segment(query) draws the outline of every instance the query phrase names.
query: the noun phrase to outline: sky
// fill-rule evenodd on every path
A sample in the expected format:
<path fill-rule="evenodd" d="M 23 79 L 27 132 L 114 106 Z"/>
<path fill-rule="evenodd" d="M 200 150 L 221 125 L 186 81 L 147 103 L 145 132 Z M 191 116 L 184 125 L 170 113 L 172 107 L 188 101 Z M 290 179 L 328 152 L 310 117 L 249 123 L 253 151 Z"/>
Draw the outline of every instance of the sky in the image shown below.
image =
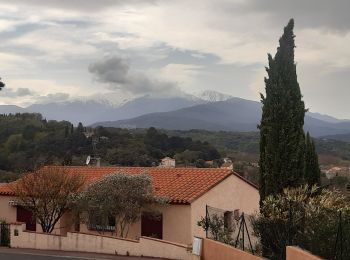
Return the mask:
<path fill-rule="evenodd" d="M 116 103 L 121 100 L 144 95 L 180 95 L 184 92 L 193 93 L 209 89 L 251 100 L 259 100 L 259 92 L 264 93 L 264 82 L 267 53 L 275 54 L 279 38 L 290 18 L 295 18 L 296 52 L 295 56 L 299 82 L 306 106 L 312 111 L 350 119 L 350 72 L 350 1 L 346 0 L 263 0 L 96 0 L 0 0 L 0 75 L 7 86 L 0 92 L 0 103 L 26 106 L 35 103 L 55 102 L 79 99 L 98 99 L 105 98 Z"/>

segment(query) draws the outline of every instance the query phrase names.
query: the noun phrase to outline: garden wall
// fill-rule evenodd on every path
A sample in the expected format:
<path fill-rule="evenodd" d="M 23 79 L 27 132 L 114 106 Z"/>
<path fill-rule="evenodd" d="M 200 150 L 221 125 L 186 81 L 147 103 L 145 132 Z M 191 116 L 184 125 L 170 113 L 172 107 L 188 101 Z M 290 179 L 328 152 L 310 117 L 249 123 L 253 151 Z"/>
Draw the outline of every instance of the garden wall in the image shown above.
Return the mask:
<path fill-rule="evenodd" d="M 259 260 L 263 259 L 263 258 L 256 256 L 233 247 L 210 239 L 203 239 L 202 250 L 202 260 L 219 260 L 217 259 L 224 260 Z"/>
<path fill-rule="evenodd" d="M 11 247 L 16 248 L 26 248 L 46 250 L 78 251 L 83 252 L 88 252 L 123 255 L 142 256 L 147 256 L 174 259 L 180 259 L 189 260 L 193 258 L 186 245 L 184 245 L 146 237 L 142 237 L 138 240 L 123 239 L 114 237 L 88 234 L 80 233 L 68 232 L 66 236 L 55 235 L 31 232 L 25 231 L 25 224 L 19 223 L 11 224 Z"/>
<path fill-rule="evenodd" d="M 300 248 L 291 246 L 287 246 L 286 251 L 286 260 L 320 260 L 322 259 L 318 257 L 313 255 L 307 251 L 305 251 Z"/>

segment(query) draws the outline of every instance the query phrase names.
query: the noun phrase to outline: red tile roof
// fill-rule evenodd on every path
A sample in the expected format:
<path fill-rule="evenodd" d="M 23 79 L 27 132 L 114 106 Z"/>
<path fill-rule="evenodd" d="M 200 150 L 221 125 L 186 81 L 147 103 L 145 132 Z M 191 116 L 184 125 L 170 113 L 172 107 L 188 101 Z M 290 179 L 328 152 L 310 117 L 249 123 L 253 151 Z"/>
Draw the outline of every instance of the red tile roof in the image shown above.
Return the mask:
<path fill-rule="evenodd" d="M 10 188 L 8 183 L 0 183 L 0 194 L 3 195 L 12 195 L 13 193 L 11 189 Z"/>
<path fill-rule="evenodd" d="M 188 204 L 196 199 L 223 180 L 232 174 L 232 171 L 227 169 L 211 168 L 167 168 L 145 167 L 101 167 L 79 166 L 56 166 L 59 167 L 64 167 L 67 173 L 82 174 L 88 183 L 90 183 L 99 179 L 105 175 L 115 173 L 121 173 L 136 174 L 145 173 L 150 175 L 152 179 L 152 183 L 155 195 L 161 197 L 165 197 L 169 198 L 171 203 L 182 204 Z M 0 184 L 0 194 L 5 195 L 14 195 L 8 184 Z"/>

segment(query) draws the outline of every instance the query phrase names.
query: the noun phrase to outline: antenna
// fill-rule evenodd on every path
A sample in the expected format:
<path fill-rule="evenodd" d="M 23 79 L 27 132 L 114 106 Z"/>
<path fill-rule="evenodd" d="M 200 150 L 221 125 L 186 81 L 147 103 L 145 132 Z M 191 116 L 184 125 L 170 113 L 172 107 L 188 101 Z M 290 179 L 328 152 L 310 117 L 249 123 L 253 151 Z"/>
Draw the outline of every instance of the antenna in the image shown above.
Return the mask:
<path fill-rule="evenodd" d="M 91 160 L 91 156 L 89 156 L 91 155 L 87 156 L 86 161 L 86 165 L 90 165 L 89 164 Z"/>

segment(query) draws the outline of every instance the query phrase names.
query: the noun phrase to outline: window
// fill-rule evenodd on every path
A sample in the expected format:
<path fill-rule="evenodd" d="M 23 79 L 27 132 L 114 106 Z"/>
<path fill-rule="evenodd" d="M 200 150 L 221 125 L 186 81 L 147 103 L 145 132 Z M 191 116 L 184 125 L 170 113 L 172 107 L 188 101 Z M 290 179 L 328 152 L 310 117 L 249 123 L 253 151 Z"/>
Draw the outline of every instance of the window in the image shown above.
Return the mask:
<path fill-rule="evenodd" d="M 161 239 L 163 238 L 163 219 L 162 214 L 152 213 L 148 212 L 144 212 L 141 216 L 141 235 L 144 236 L 156 238 Z"/>
<path fill-rule="evenodd" d="M 106 219 L 105 219 L 100 215 L 92 212 L 89 214 L 88 229 L 92 230 L 101 231 L 111 231 L 111 232 L 115 231 L 116 220 L 114 216 L 110 216 Z"/>
<path fill-rule="evenodd" d="M 234 210 L 234 219 L 237 221 L 239 221 L 240 217 L 240 211 L 241 210 L 238 209 Z"/>
<path fill-rule="evenodd" d="M 231 211 L 225 211 L 224 214 L 224 228 L 230 230 L 232 230 L 233 226 L 233 219 L 234 221 L 233 212 Z"/>

